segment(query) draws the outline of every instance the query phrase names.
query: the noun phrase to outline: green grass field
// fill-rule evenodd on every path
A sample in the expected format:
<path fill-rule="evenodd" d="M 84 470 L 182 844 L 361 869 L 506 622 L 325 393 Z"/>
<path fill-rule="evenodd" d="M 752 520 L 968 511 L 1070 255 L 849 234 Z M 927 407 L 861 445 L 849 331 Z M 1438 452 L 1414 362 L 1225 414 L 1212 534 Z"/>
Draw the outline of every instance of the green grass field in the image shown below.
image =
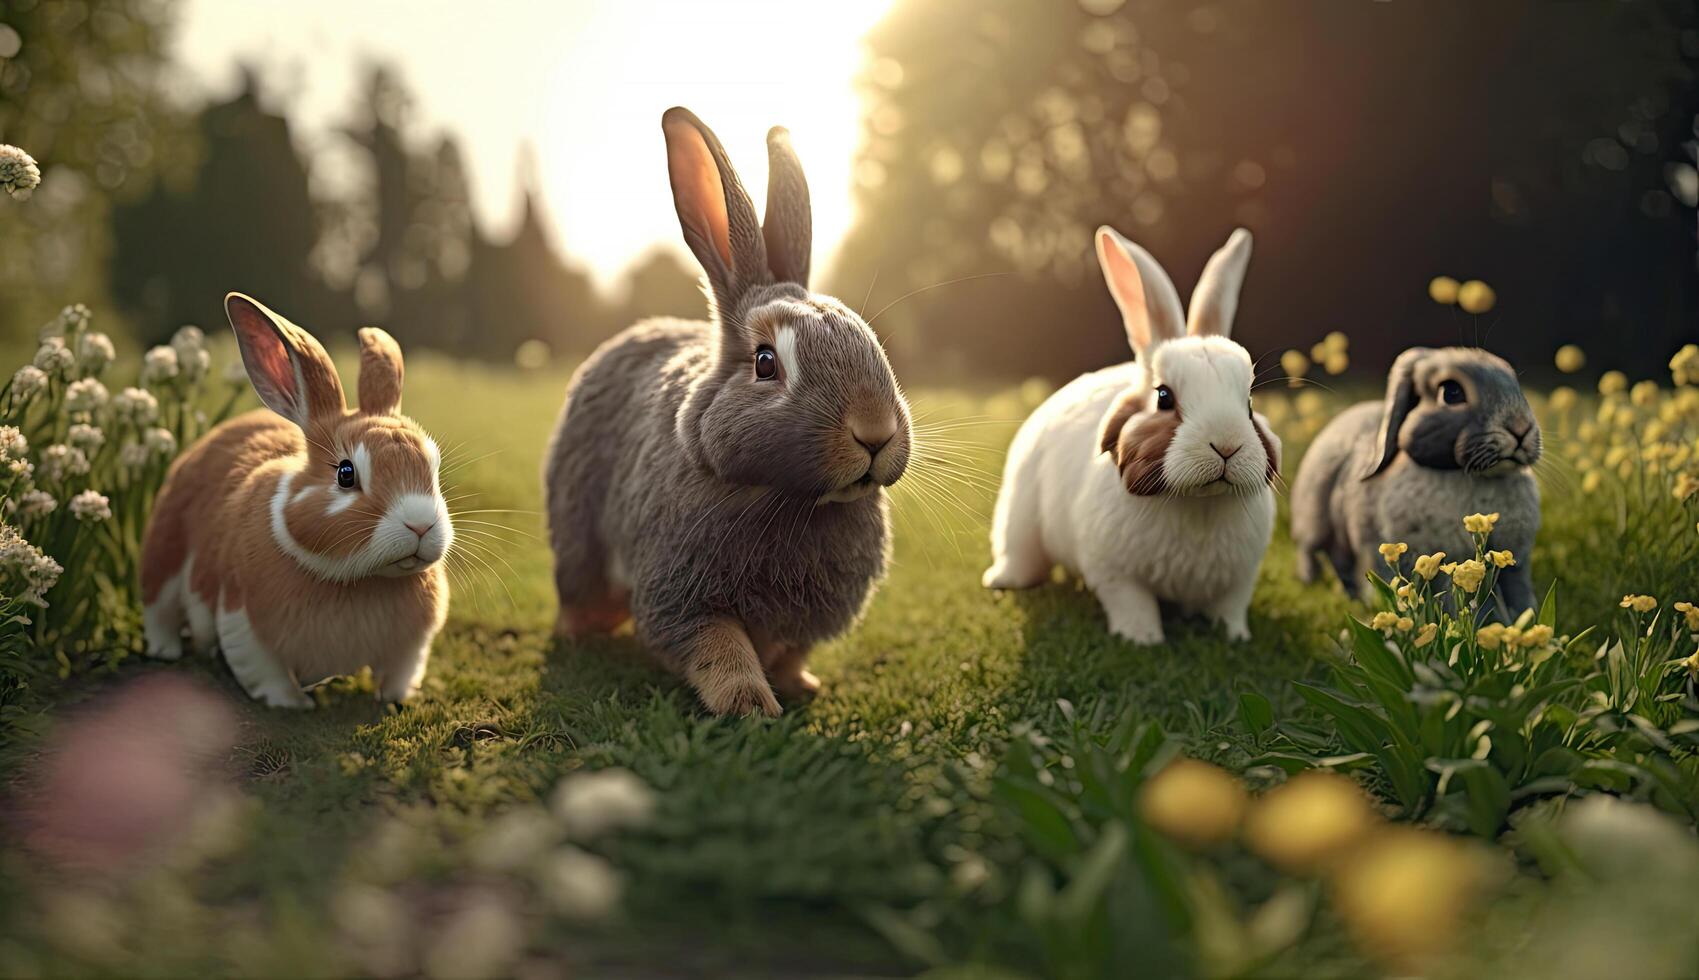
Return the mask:
<path fill-rule="evenodd" d="M 1014 746 L 1054 747 L 1071 732 L 1106 733 L 1153 720 L 1194 755 L 1242 768 L 1244 756 L 1230 732 L 1243 690 L 1260 689 L 1282 714 L 1301 710 L 1292 681 L 1319 678 L 1349 608 L 1336 586 L 1299 586 L 1283 521 L 1263 566 L 1248 643 L 1232 644 L 1202 620 L 1177 625 L 1163 649 L 1135 648 L 1108 635 L 1093 597 L 1068 581 L 1016 596 L 991 594 L 977 584 L 987 558 L 986 527 L 1007 439 L 1040 393 L 919 392 L 913 406 L 941 452 L 896 488 L 896 561 L 860 627 L 813 654 L 823 693 L 774 721 L 705 718 L 684 684 L 649 664 L 629 636 L 573 645 L 552 639 L 553 597 L 541 519 L 540 454 L 560 404 L 566 371 L 524 375 L 421 358 L 409 364 L 406 409 L 438 437 L 467 555 L 455 565 L 455 603 L 419 700 L 398 709 L 376 704 L 360 682 L 333 682 L 312 713 L 273 711 L 247 703 L 222 665 L 125 662 L 114 672 L 72 680 L 67 705 L 147 671 L 190 672 L 233 699 L 241 722 L 230 769 L 251 806 L 237 842 L 192 866 L 83 894 L 68 912 L 46 897 L 61 887 L 13 853 L 1 858 L 0 960 L 29 972 L 161 975 L 203 971 L 337 973 L 371 970 L 343 900 L 351 882 L 392 884 L 410 914 L 393 928 L 403 971 L 454 972 L 432 948 L 470 896 L 493 903 L 519 930 L 475 966 L 530 975 L 888 975 L 944 964 L 1009 959 L 999 946 L 1035 848 L 992 785 Z M 626 767 L 656 791 L 656 811 L 644 825 L 586 844 L 618 870 L 625 896 L 611 915 L 581 926 L 545 914 L 525 873 L 482 870 L 466 856 L 498 817 L 535 808 L 569 772 Z M 1362 969 L 1324 920 L 1297 953 L 1262 964 L 1257 970 L 1354 973 Z M 1587 572 L 1583 591 L 1562 595 L 1566 622 L 1607 619 L 1621 593 L 1658 587 Z M 1061 975 L 1068 960 L 1038 951 L 1011 965 Z M 1544 544 L 1533 565 L 1541 590 L 1564 569 Z M 1580 567 L 1600 552 L 1571 536 L 1558 554 Z M 7 750 L 15 769 L 27 772 L 34 743 Z M 1302 450 L 1288 434 L 1287 479 Z M 396 871 L 395 839 L 410 841 Z"/>

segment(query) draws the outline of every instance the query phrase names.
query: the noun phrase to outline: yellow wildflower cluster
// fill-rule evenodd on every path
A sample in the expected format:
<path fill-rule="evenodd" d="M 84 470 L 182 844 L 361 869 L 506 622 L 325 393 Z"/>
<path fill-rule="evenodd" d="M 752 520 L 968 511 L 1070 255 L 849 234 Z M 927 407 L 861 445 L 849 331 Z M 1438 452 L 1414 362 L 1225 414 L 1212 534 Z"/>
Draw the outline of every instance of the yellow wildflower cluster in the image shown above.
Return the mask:
<path fill-rule="evenodd" d="M 1699 607 L 1693 603 L 1684 601 L 1678 601 L 1673 604 L 1672 608 L 1683 615 L 1687 627 L 1690 631 L 1699 632 Z"/>
<path fill-rule="evenodd" d="M 1464 527 L 1468 532 L 1478 534 L 1490 534 L 1500 518 L 1498 511 L 1490 514 L 1484 514 L 1478 513 L 1466 516 L 1464 520 Z"/>
<path fill-rule="evenodd" d="M 1492 623 L 1478 629 L 1476 635 L 1477 645 L 1486 650 L 1544 649 L 1550 646 L 1555 638 L 1553 627 L 1541 624 L 1524 628 L 1500 623 Z"/>
<path fill-rule="evenodd" d="M 1348 339 L 1342 332 L 1334 331 L 1327 334 L 1323 340 L 1312 346 L 1308 356 L 1314 363 L 1320 365 L 1330 375 L 1340 375 L 1349 368 Z"/>
<path fill-rule="evenodd" d="M 1414 627 L 1414 622 L 1409 616 L 1400 616 L 1395 613 L 1383 611 L 1375 613 L 1370 624 L 1371 628 L 1389 633 L 1394 630 L 1401 632 L 1407 632 Z"/>
<path fill-rule="evenodd" d="M 1674 355 L 1669 363 L 1673 381 L 1678 386 L 1692 384 L 1699 385 L 1699 345 L 1687 344 Z"/>
<path fill-rule="evenodd" d="M 1513 553 L 1507 550 L 1486 551 L 1486 558 L 1498 569 L 1514 566 L 1516 562 Z"/>
<path fill-rule="evenodd" d="M 1680 502 L 1699 497 L 1699 345 L 1689 343 L 1669 360 L 1673 389 L 1663 387 L 1657 379 L 1632 380 L 1620 370 L 1605 371 L 1597 381 L 1599 397 L 1595 410 L 1576 418 L 1570 414 L 1579 399 L 1568 389 L 1553 390 L 1546 407 L 1557 416 L 1545 420 L 1555 437 L 1546 444 L 1579 476 L 1582 493 L 1598 493 L 1613 480 L 1626 490 L 1640 487 L 1637 475 L 1655 475 L 1667 481 L 1669 495 Z M 1585 356 L 1577 349 L 1571 362 L 1567 347 L 1559 352 L 1560 369 L 1566 363 L 1585 364 Z"/>
<path fill-rule="evenodd" d="M 1401 556 L 1408 551 L 1408 544 L 1400 542 L 1401 543 L 1383 543 L 1378 548 L 1379 554 L 1390 564 L 1396 564 Z"/>
<path fill-rule="evenodd" d="M 1441 569 L 1447 573 L 1456 587 L 1469 594 L 1474 594 L 1479 588 L 1485 577 L 1486 567 L 1480 560 L 1469 559 L 1462 562 L 1442 564 Z"/>
<path fill-rule="evenodd" d="M 1631 594 L 1624 596 L 1619 604 L 1621 608 L 1631 609 L 1637 613 L 1648 613 L 1654 611 L 1658 605 L 1657 599 L 1649 595 L 1639 595 Z"/>
<path fill-rule="evenodd" d="M 1431 299 L 1442 305 L 1458 305 L 1468 313 L 1478 314 L 1490 311 L 1496 303 L 1496 293 L 1488 284 L 1479 280 L 1471 280 L 1461 283 L 1449 276 L 1437 276 L 1430 281 L 1428 290 Z"/>

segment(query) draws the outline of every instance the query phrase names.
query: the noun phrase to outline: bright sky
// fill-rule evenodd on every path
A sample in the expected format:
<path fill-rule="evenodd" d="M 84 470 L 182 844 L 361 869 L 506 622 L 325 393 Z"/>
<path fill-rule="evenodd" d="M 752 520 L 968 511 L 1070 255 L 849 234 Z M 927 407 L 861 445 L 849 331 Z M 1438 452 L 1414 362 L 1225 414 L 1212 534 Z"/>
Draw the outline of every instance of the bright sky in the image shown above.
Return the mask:
<path fill-rule="evenodd" d="M 559 244 L 609 282 L 632 260 L 660 242 L 684 252 L 668 188 L 659 119 L 667 106 L 685 104 L 716 130 L 760 209 L 766 188 L 765 131 L 776 123 L 790 128 L 814 195 L 815 268 L 826 268 L 852 220 L 851 161 L 860 137 L 859 100 L 852 82 L 866 58 L 861 41 L 892 0 L 672 0 L 485 0 L 481 3 L 398 0 L 188 0 L 182 14 L 177 55 L 202 93 L 222 97 L 235 90 L 238 61 L 259 65 L 269 93 L 284 99 L 310 153 L 335 144 L 331 129 L 352 119 L 361 65 L 375 57 L 398 67 L 413 95 L 421 131 L 452 130 L 463 138 L 479 218 L 499 232 L 510 229 L 515 213 L 515 181 L 522 145 L 534 149 L 542 195 Z M 335 151 L 319 157 L 335 180 Z"/>

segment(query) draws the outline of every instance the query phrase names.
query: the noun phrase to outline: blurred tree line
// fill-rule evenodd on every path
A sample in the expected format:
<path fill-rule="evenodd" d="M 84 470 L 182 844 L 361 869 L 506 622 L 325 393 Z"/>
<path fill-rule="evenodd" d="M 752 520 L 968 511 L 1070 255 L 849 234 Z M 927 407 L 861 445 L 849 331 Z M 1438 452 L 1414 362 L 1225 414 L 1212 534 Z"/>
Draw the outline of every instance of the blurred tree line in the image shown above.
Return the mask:
<path fill-rule="evenodd" d="M 1689 0 L 1625 0 L 1611 3 L 1451 0 L 1280 4 L 1246 0 L 901 0 L 870 38 L 864 151 L 856 169 L 861 219 L 834 268 L 832 286 L 855 302 L 873 285 L 869 314 L 924 286 L 877 322 L 904 375 L 1065 376 L 1127 356 L 1117 319 L 1095 267 L 1091 232 L 1102 222 L 1118 226 L 1162 260 L 1186 296 L 1207 257 L 1237 224 L 1256 232 L 1256 249 L 1235 333 L 1255 355 L 1347 331 L 1358 367 L 1380 372 L 1405 345 L 1480 341 L 1539 372 L 1561 342 L 1581 343 L 1601 366 L 1661 375 L 1670 352 L 1699 333 L 1699 270 L 1695 261 L 1695 126 L 1699 119 L 1699 5 Z M 1498 308 L 1477 318 L 1427 299 L 1431 276 L 1484 279 L 1498 291 Z"/>

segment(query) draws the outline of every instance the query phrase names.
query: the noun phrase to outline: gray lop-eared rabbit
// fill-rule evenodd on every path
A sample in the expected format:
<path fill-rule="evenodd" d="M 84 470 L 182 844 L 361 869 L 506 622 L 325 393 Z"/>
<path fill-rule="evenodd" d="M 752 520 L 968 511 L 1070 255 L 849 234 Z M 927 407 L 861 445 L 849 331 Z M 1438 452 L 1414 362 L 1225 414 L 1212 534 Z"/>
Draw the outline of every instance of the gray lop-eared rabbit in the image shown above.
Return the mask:
<path fill-rule="evenodd" d="M 1488 544 L 1514 552 L 1516 564 L 1499 573 L 1497 590 L 1511 619 L 1535 605 L 1529 563 L 1540 521 L 1539 490 L 1530 469 L 1541 456 L 1541 432 L 1509 363 L 1480 349 L 1458 347 L 1435 349 L 1417 347 L 1402 352 L 1391 369 L 1384 402 L 1362 402 L 1341 413 L 1323 429 L 1304 456 L 1292 492 L 1292 533 L 1298 547 L 1297 574 L 1307 584 L 1317 577 L 1317 553 L 1327 556 L 1349 593 L 1358 595 L 1367 573 L 1379 563 L 1378 546 L 1385 542 L 1405 542 L 1411 548 L 1402 561 L 1405 575 L 1417 555 L 1443 551 L 1456 560 L 1473 556 L 1473 544 L 1461 521 L 1466 514 L 1496 512 L 1501 515 Z"/>
<path fill-rule="evenodd" d="M 601 346 L 575 374 L 545 463 L 545 490 L 560 609 L 557 633 L 571 637 L 612 630 L 630 618 L 642 643 L 686 678 L 712 714 L 781 713 L 775 691 L 788 697 L 810 695 L 820 683 L 803 665 L 809 649 L 852 625 L 886 569 L 889 531 L 885 488 L 900 479 L 911 455 L 910 413 L 882 347 L 862 317 L 834 299 L 808 291 L 812 216 L 805 177 L 784 128 L 768 132 L 770 174 L 765 224 L 758 222 L 753 205 L 716 136 L 688 110 L 673 107 L 662 118 L 672 191 L 684 238 L 707 274 L 710 320 L 657 319 L 638 323 Z"/>

